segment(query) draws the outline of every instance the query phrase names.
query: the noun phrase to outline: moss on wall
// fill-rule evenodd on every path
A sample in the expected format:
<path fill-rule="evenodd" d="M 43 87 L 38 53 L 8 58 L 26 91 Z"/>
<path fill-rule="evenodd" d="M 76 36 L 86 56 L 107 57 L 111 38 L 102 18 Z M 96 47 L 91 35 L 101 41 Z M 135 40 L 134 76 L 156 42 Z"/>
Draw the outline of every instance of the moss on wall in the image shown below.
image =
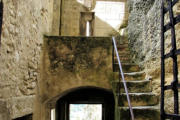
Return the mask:
<path fill-rule="evenodd" d="M 66 70 L 70 72 L 77 72 L 81 69 L 95 69 L 100 70 L 108 64 L 106 61 L 107 60 L 102 58 L 107 56 L 112 54 L 110 52 L 111 49 L 110 40 L 107 41 L 107 37 L 106 39 L 101 38 L 98 40 L 96 39 L 95 41 L 93 38 L 79 37 L 74 38 L 72 37 L 62 37 L 59 39 L 55 37 L 51 38 L 48 39 L 47 43 L 48 47 L 47 48 L 49 51 L 49 55 L 51 70 L 52 72 L 56 72 L 58 68 L 61 68 Z"/>
<path fill-rule="evenodd" d="M 56 102 L 55 98 L 62 95 L 66 91 L 75 88 L 85 86 L 91 86 L 104 88 L 111 89 L 111 85 L 110 82 L 112 78 L 112 43 L 111 38 L 107 37 L 66 37 L 46 36 L 45 38 L 43 50 L 41 69 L 41 80 L 39 83 L 39 103 L 40 106 L 44 106 L 42 110 L 43 114 L 48 114 L 44 111 L 48 111 L 45 103 L 51 101 Z M 43 120 L 49 117 L 43 118 L 39 117 Z M 36 108 L 39 109 L 40 107 Z"/>

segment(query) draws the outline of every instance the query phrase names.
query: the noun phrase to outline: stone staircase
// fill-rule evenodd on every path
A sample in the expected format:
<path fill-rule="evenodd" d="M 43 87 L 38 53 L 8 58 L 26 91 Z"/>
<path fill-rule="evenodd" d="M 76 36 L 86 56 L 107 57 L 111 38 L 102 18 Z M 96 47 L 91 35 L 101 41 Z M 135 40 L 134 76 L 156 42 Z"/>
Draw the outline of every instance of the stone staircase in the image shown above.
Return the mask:
<path fill-rule="evenodd" d="M 135 119 L 136 120 L 160 120 L 160 115 L 158 103 L 159 103 L 159 97 L 152 93 L 152 90 L 151 81 L 145 79 L 145 74 L 137 64 L 132 63 L 131 58 L 130 52 L 128 47 L 128 43 L 117 43 L 118 50 L 123 70 L 128 89 L 129 94 L 134 113 Z M 116 120 L 131 120 L 131 118 L 127 101 L 126 95 L 124 89 L 123 83 L 118 81 L 119 77 L 119 67 L 117 63 L 117 59 L 115 57 L 114 68 L 114 76 L 115 80 L 112 84 L 114 89 L 116 104 Z M 120 87 L 120 93 L 117 92 Z"/>

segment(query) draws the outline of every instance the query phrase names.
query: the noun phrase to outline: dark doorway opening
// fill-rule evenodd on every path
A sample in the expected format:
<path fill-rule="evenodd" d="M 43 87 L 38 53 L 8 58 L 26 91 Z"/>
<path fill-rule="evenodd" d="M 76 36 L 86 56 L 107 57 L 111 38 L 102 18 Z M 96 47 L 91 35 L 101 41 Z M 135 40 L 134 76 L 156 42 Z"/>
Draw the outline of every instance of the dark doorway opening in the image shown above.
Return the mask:
<path fill-rule="evenodd" d="M 34 115 L 30 114 L 29 115 L 25 115 L 25 116 L 14 119 L 15 120 L 32 120 L 32 116 Z"/>
<path fill-rule="evenodd" d="M 101 110 L 100 116 L 101 115 L 102 115 L 100 118 L 102 120 L 114 120 L 114 97 L 113 92 L 105 89 L 93 87 L 82 87 L 84 88 L 79 88 L 69 92 L 58 100 L 56 104 L 56 120 L 71 120 L 70 117 L 72 105 L 74 108 L 76 105 L 80 105 L 82 107 L 88 106 L 89 107 L 96 107 Z M 99 118 L 99 116 L 97 117 Z M 84 105 L 86 106 L 83 106 Z"/>

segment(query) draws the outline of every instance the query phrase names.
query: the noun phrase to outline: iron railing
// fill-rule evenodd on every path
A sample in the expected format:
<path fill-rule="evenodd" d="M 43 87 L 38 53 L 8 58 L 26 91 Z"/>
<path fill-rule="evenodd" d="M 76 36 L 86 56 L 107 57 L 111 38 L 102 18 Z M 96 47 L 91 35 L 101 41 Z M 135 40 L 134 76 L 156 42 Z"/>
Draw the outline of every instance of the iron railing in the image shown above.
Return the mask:
<path fill-rule="evenodd" d="M 178 15 L 175 17 L 174 18 L 173 7 L 179 0 L 162 0 L 161 15 L 161 120 L 169 119 L 174 120 L 180 120 L 179 110 L 178 93 L 178 88 L 180 88 L 180 84 L 178 84 L 178 69 L 177 56 L 180 55 L 180 49 L 177 49 L 176 42 L 175 25 L 180 22 L 180 15 Z M 172 90 L 174 93 L 174 114 L 170 114 L 166 113 L 164 108 L 165 102 L 164 103 L 165 91 L 167 90 Z M 172 58 L 173 64 L 173 79 L 174 79 L 171 83 L 171 85 L 165 85 L 165 59 L 167 59 L 168 58 Z M 167 54 L 165 54 L 165 32 L 169 30 L 171 30 L 171 45 L 172 47 L 169 53 Z M 169 16 L 170 22 L 165 25 L 164 18 L 165 18 L 165 14 L 168 13 L 169 11 Z M 166 2 L 168 6 L 166 8 L 165 6 L 165 2 Z"/>
<path fill-rule="evenodd" d="M 112 37 L 113 45 L 113 59 L 112 57 L 113 61 L 113 65 L 115 61 L 114 60 L 114 50 L 117 58 L 119 69 L 119 84 L 120 82 L 120 75 L 121 73 L 122 80 L 124 87 L 127 98 L 128 103 L 130 111 L 131 117 L 132 120 L 134 120 L 134 115 L 133 110 L 131 104 L 129 95 L 126 83 L 124 76 L 123 69 L 122 71 L 122 66 L 120 61 L 119 54 L 117 48 L 115 37 Z M 118 88 L 118 93 L 120 93 L 120 88 Z M 118 98 L 118 103 L 119 101 L 119 96 Z M 113 69 L 114 71 L 114 66 Z"/>

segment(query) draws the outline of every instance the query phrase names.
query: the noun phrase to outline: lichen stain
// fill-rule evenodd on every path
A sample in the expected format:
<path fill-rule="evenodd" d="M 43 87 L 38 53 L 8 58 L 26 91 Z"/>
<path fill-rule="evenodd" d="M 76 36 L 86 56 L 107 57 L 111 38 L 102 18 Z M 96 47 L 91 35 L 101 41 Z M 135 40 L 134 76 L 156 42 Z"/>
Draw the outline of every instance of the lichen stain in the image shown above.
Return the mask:
<path fill-rule="evenodd" d="M 111 38 L 101 37 L 93 37 L 95 38 L 89 37 L 47 37 L 45 40 L 46 44 L 44 50 L 44 60 L 43 58 L 44 67 L 41 73 L 43 77 L 42 80 L 43 85 L 42 86 L 42 91 L 46 91 L 42 94 L 42 96 L 46 96 L 46 100 L 60 94 L 69 89 L 78 87 L 83 86 L 94 86 L 104 88 L 111 89 L 110 79 L 112 79 L 112 45 Z"/>

